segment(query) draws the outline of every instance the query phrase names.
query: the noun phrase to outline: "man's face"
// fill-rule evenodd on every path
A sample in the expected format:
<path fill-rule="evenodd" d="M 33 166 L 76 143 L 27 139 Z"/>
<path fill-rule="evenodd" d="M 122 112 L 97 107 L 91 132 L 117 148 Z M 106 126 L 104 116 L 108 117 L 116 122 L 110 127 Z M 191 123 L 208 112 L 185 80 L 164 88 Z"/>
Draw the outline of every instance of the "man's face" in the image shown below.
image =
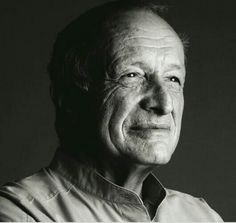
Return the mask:
<path fill-rule="evenodd" d="M 185 76 L 184 55 L 183 46 L 180 39 L 170 26 L 163 20 L 150 12 L 137 10 L 121 14 L 122 18 L 110 36 L 105 53 L 106 69 L 105 80 L 105 86 L 103 90 L 101 106 L 101 114 L 99 117 L 99 129 L 102 140 L 106 147 L 115 156 L 130 158 L 133 162 L 143 164 L 164 164 L 168 162 L 178 142 L 181 126 L 181 122 L 184 103 L 183 92 L 183 88 Z"/>

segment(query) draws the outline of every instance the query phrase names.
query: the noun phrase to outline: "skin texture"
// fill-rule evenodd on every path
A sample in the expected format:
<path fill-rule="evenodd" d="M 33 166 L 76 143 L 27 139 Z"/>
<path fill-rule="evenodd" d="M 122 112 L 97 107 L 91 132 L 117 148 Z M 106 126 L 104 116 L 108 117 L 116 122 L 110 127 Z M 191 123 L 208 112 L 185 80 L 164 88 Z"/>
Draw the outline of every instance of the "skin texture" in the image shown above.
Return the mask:
<path fill-rule="evenodd" d="M 100 101 L 99 120 L 98 130 L 104 146 L 104 153 L 100 158 L 100 168 L 99 172 L 107 178 L 116 183 L 141 195 L 142 182 L 149 173 L 156 167 L 167 163 L 170 159 L 176 147 L 179 138 L 184 102 L 183 91 L 185 76 L 184 51 L 182 43 L 178 36 L 170 26 L 161 18 L 149 11 L 143 10 L 132 10 L 123 13 L 108 27 L 107 36 L 104 52 L 105 77 Z"/>

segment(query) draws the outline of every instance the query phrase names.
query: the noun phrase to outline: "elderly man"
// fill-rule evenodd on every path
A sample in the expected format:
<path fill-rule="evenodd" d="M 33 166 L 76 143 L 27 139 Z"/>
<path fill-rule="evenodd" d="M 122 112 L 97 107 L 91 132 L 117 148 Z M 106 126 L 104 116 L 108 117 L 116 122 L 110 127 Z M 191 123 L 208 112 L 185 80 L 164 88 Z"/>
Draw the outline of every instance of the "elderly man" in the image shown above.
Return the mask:
<path fill-rule="evenodd" d="M 221 221 L 219 215 L 209 207 L 205 201 L 180 192 L 164 188 L 152 173 L 155 168 L 168 162 L 173 154 L 179 138 L 184 102 L 183 91 L 185 79 L 185 66 L 184 43 L 173 29 L 164 19 L 164 7 L 153 1 L 123 1 L 111 2 L 91 10 L 81 16 L 60 33 L 55 44 L 52 59 L 49 67 L 52 97 L 56 108 L 56 128 L 60 141 L 60 146 L 50 166 L 33 175 L 18 182 L 5 185 L 0 192 L 0 220 L 5 221 L 188 221 Z"/>

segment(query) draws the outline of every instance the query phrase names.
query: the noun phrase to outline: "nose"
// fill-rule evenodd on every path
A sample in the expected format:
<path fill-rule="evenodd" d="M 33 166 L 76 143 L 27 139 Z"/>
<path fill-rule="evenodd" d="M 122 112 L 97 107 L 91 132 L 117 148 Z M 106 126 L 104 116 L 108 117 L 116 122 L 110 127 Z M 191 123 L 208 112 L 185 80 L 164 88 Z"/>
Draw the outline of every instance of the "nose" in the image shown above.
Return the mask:
<path fill-rule="evenodd" d="M 141 107 L 146 110 L 146 111 L 155 113 L 159 115 L 166 115 L 172 112 L 173 110 L 173 103 L 172 98 L 166 87 L 160 86 L 156 86 L 148 92 L 141 102 Z"/>

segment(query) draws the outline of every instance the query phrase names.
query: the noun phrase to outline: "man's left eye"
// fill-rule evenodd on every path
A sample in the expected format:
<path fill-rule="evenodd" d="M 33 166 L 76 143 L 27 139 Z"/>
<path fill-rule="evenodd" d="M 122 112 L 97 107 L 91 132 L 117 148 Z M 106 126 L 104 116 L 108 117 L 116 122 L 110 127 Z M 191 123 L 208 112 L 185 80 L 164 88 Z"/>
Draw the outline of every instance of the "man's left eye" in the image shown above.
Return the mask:
<path fill-rule="evenodd" d="M 181 84 L 179 78 L 178 78 L 174 76 L 172 76 L 171 78 L 170 76 L 170 81 L 175 82 L 179 84 Z"/>

